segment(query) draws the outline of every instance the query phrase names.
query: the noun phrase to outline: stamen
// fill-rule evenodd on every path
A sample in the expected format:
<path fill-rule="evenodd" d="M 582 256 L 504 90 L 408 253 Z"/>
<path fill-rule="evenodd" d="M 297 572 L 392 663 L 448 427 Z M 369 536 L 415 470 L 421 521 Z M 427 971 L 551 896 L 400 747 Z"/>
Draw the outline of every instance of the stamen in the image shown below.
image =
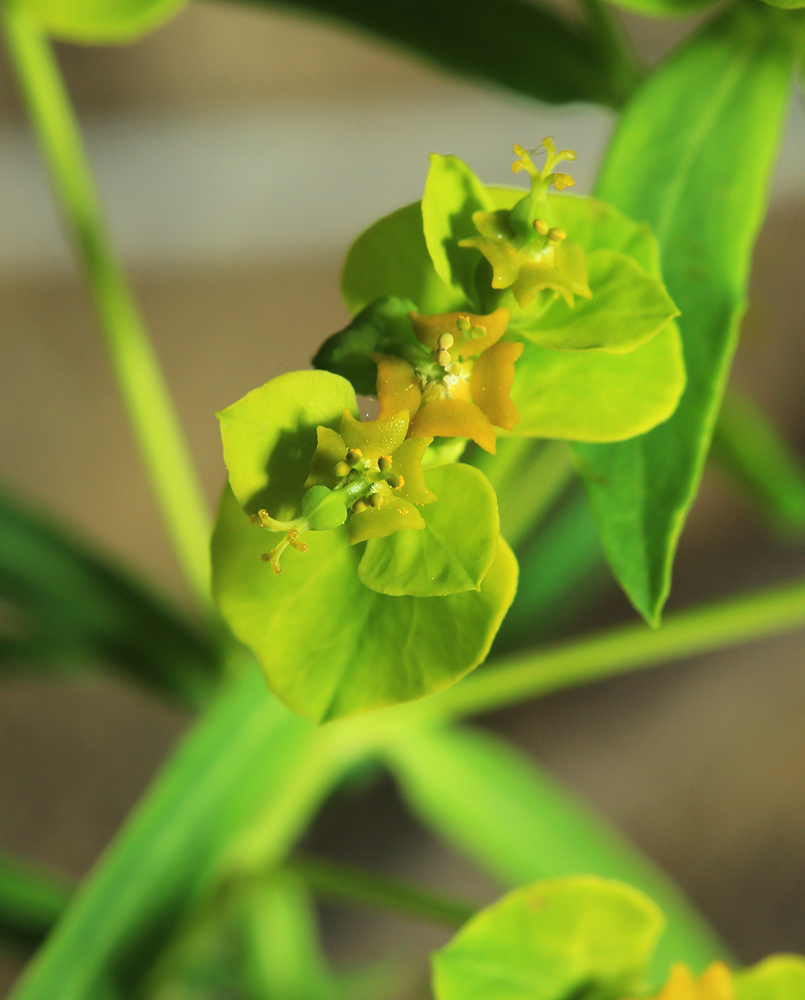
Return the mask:
<path fill-rule="evenodd" d="M 455 344 L 455 338 L 448 332 L 441 335 L 438 340 L 438 347 L 443 350 L 448 350 Z"/>
<path fill-rule="evenodd" d="M 383 497 L 377 493 L 373 493 L 367 498 L 367 502 L 369 506 L 376 509 L 380 507 L 383 502 Z"/>
<path fill-rule="evenodd" d="M 443 367 L 448 366 L 452 362 L 452 358 L 450 354 L 447 350 L 439 350 L 436 355 L 436 359 L 439 365 Z"/>
<path fill-rule="evenodd" d="M 400 490 L 404 485 L 405 481 L 403 476 L 399 475 L 391 475 L 386 480 L 391 488 L 394 490 Z"/>
<path fill-rule="evenodd" d="M 392 467 L 392 458 L 389 456 L 381 456 L 378 461 L 378 468 L 381 473 L 386 473 L 390 471 Z"/>
<path fill-rule="evenodd" d="M 356 501 L 352 508 L 352 513 L 361 513 L 366 510 L 368 505 L 363 499 Z"/>
<path fill-rule="evenodd" d="M 549 240 L 555 242 L 560 242 L 566 239 L 566 235 L 565 231 L 558 227 L 554 227 L 549 231 L 547 235 Z"/>
<path fill-rule="evenodd" d="M 469 332 L 471 327 L 471 322 L 467 316 L 460 316 L 457 321 L 456 325 L 459 333 L 464 334 Z"/>
<path fill-rule="evenodd" d="M 337 463 L 334 467 L 334 473 L 336 477 L 343 478 L 350 474 L 351 469 L 350 465 L 346 461 L 342 460 Z"/>
<path fill-rule="evenodd" d="M 359 449 L 350 449 L 347 453 L 346 458 L 346 462 L 353 470 L 363 464 L 363 452 Z"/>
<path fill-rule="evenodd" d="M 473 327 L 470 332 L 470 336 L 474 339 L 480 339 L 486 336 L 487 330 L 482 326 L 478 325 Z"/>
<path fill-rule="evenodd" d="M 540 219 L 535 219 L 533 224 L 536 231 L 540 236 L 545 236 L 549 233 L 549 228 L 547 224 L 544 220 Z"/>

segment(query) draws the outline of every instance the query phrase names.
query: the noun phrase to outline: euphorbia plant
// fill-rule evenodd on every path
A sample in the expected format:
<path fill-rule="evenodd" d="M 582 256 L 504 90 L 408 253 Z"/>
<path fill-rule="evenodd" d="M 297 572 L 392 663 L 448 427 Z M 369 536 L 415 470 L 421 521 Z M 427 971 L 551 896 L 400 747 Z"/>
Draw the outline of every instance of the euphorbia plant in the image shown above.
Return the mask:
<path fill-rule="evenodd" d="M 654 631 L 640 623 L 554 648 L 520 627 L 506 637 L 521 650 L 465 677 L 485 659 L 515 595 L 518 562 L 506 539 L 519 544 L 527 579 L 536 566 L 572 589 L 577 578 L 541 535 L 540 519 L 568 478 L 564 441 L 586 489 L 613 572 L 644 619 L 658 626 L 676 543 L 709 447 L 744 306 L 748 267 L 802 39 L 801 14 L 749 0 L 721 9 L 645 80 L 606 7 L 589 0 L 578 24 L 526 0 L 482 4 L 464 0 L 299 2 L 296 6 L 335 13 L 457 67 L 551 101 L 591 99 L 623 111 L 592 198 L 576 197 L 568 170 L 574 155 L 546 138 L 532 150 L 515 146 L 515 173 L 527 176 L 528 188 L 488 185 L 454 156 L 433 154 L 422 199 L 381 219 L 358 237 L 346 257 L 342 289 L 352 320 L 324 339 L 311 371 L 285 373 L 219 413 L 228 475 L 213 536 L 213 591 L 223 622 L 209 606 L 207 515 L 143 324 L 105 230 L 80 138 L 45 32 L 78 41 L 123 40 L 150 28 L 179 5 L 172 0 L 6 0 L 2 9 L 10 52 L 95 300 L 120 384 L 177 552 L 211 626 L 198 627 L 73 542 L 9 504 L 1 507 L 3 599 L 19 613 L 7 647 L 27 659 L 100 656 L 150 688 L 201 710 L 201 717 L 97 869 L 77 892 L 9 859 L 0 861 L 0 931 L 28 944 L 50 934 L 13 994 L 19 1000 L 241 996 L 293 1000 L 388 995 L 396 986 L 376 973 L 348 980 L 328 967 L 317 940 L 310 894 L 318 892 L 443 922 L 459 932 L 433 959 L 436 1000 L 789 1000 L 805 996 L 802 959 L 780 955 L 745 971 L 668 880 L 501 740 L 455 724 L 459 719 L 579 682 L 805 624 L 805 583 L 678 614 Z M 292 850 L 327 795 L 368 763 L 384 765 L 415 815 L 504 884 L 523 886 L 486 910 Z M 802 470 L 759 415 L 732 407 L 719 435 L 734 472 L 790 523 L 805 523 Z M 552 592 L 524 586 L 517 598 L 520 623 L 550 612 Z M 639 10 L 670 13 L 706 5 L 668 0 L 629 0 Z M 360 419 L 357 395 L 376 397 L 377 411 Z M 515 499 L 521 507 L 517 532 L 508 514 Z"/>

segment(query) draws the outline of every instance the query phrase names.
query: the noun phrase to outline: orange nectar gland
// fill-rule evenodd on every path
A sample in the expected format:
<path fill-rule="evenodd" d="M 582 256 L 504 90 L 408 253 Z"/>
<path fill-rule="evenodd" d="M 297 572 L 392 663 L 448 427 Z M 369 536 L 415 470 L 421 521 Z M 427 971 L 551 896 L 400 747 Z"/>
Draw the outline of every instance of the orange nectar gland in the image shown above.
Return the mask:
<path fill-rule="evenodd" d="M 334 490 L 322 485 L 312 485 L 302 497 L 302 516 L 291 521 L 280 521 L 271 517 L 264 508 L 250 518 L 251 522 L 268 530 L 285 532 L 284 536 L 271 552 L 262 554 L 260 559 L 270 563 L 275 573 L 281 573 L 280 557 L 289 546 L 302 554 L 308 551 L 308 545 L 298 539 L 301 533 L 311 530 L 328 530 L 338 527 L 344 523 L 349 513 L 360 513 L 369 508 L 378 509 L 385 499 L 378 489 L 384 482 L 391 490 L 400 491 L 405 483 L 404 477 L 393 472 L 392 456 L 380 456 L 375 467 L 358 448 L 348 451 L 344 459 L 336 462 L 333 467 L 333 475 L 339 482 Z"/>

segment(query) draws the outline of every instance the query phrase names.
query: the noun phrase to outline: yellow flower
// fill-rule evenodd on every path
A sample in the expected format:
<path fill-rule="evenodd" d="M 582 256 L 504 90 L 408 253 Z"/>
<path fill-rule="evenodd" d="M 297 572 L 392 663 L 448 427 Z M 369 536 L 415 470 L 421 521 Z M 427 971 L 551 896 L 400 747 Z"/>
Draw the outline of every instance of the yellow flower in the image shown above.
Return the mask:
<path fill-rule="evenodd" d="M 718 962 L 711 964 L 697 980 L 684 964 L 676 964 L 672 969 L 667 983 L 654 1000 L 735 1000 L 735 994 L 732 974 L 726 965 Z"/>
<path fill-rule="evenodd" d="M 495 426 L 512 430 L 520 417 L 509 395 L 514 378 L 514 362 L 521 356 L 523 344 L 500 341 L 508 325 L 509 312 L 502 308 L 486 316 L 463 313 L 452 313 L 427 316 L 409 313 L 411 324 L 418 340 L 433 356 L 428 362 L 416 367 L 398 356 L 371 354 L 378 367 L 377 394 L 380 405 L 379 421 L 405 410 L 411 414 L 409 437 L 431 439 L 436 436 L 470 438 L 491 454 L 496 452 Z"/>

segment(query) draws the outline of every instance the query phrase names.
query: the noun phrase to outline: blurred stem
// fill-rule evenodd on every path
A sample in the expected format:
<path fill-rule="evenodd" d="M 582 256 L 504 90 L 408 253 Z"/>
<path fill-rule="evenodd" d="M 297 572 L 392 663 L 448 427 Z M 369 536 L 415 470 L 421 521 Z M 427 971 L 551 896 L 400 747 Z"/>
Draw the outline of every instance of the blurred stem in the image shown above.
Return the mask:
<path fill-rule="evenodd" d="M 379 908 L 419 920 L 458 928 L 474 916 L 479 908 L 470 904 L 439 896 L 404 883 L 350 864 L 299 854 L 292 857 L 283 867 L 301 876 L 316 894 L 338 901 Z"/>
<path fill-rule="evenodd" d="M 72 894 L 72 888 L 67 881 L 6 856 L 0 854 L 0 940 L 28 949 L 37 946 L 50 931 L 65 909 Z"/>
<path fill-rule="evenodd" d="M 706 653 L 800 628 L 805 627 L 805 582 L 800 582 L 718 602 L 669 615 L 661 628 L 654 630 L 641 623 L 612 630 L 577 641 L 496 661 L 498 665 L 478 672 L 422 705 L 421 712 L 425 718 L 447 719 L 491 711 L 561 689 L 690 656 Z"/>
<path fill-rule="evenodd" d="M 205 600 L 209 599 L 208 512 L 159 364 L 120 263 L 109 239 L 89 166 L 85 156 L 78 125 L 51 46 L 34 21 L 19 4 L 2 5 L 2 16 L 10 55 L 47 165 L 66 225 L 71 234 L 94 301 L 128 415 L 144 459 L 176 553 L 191 587 Z"/>

